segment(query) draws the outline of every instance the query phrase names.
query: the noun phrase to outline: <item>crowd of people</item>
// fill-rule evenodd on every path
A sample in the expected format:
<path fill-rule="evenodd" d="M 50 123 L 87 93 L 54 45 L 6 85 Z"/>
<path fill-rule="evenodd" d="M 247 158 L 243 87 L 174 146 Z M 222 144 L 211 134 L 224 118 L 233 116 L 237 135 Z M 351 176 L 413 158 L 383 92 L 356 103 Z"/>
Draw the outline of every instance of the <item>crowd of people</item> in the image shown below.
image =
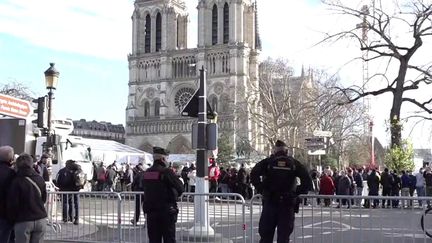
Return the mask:
<path fill-rule="evenodd" d="M 333 170 L 328 167 L 324 169 L 322 174 L 315 170 L 311 171 L 311 176 L 314 187 L 313 192 L 317 194 L 324 195 L 371 196 L 395 196 L 414 197 L 416 194 L 418 197 L 427 196 L 432 196 L 432 176 L 431 167 L 427 166 L 420 169 L 418 173 L 414 174 L 410 171 L 403 170 L 399 172 L 385 168 L 381 171 L 374 169 L 366 170 L 362 168 L 355 169 L 347 168 L 339 171 Z M 334 200 L 338 207 L 345 206 L 348 208 L 352 206 L 361 206 L 367 208 L 376 208 L 380 206 L 383 208 L 406 208 L 414 206 L 414 200 L 380 200 L 374 200 L 371 202 L 368 200 L 364 200 L 363 204 L 361 199 L 353 200 L 341 199 L 343 200 Z M 318 200 L 317 203 L 327 207 L 331 205 L 331 199 Z M 419 208 L 424 205 L 423 200 L 417 200 Z M 428 199 L 426 203 L 428 207 L 432 207 Z M 307 205 L 311 203 L 305 200 L 303 204 Z"/>

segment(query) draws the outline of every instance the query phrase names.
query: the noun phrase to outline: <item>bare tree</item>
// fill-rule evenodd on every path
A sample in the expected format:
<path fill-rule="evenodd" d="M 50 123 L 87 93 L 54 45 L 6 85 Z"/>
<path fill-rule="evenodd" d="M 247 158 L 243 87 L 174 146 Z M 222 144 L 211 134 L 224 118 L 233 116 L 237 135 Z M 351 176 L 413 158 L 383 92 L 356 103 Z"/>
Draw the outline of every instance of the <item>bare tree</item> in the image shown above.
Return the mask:
<path fill-rule="evenodd" d="M 432 83 L 432 76 L 430 72 L 432 68 L 431 63 L 413 65 L 412 58 L 420 49 L 423 45 L 424 39 L 432 35 L 432 2 L 419 0 L 403 1 L 392 1 L 393 5 L 391 9 L 383 6 L 381 1 L 376 1 L 374 8 L 354 9 L 342 4 L 340 0 L 322 0 L 338 13 L 358 20 L 363 23 L 352 28 L 328 36 L 324 41 L 338 41 L 349 38 L 358 43 L 361 50 L 370 54 L 361 58 L 366 62 L 381 60 L 387 63 L 382 72 L 371 75 L 368 83 L 376 82 L 378 79 L 385 80 L 387 84 L 376 86 L 380 88 L 368 90 L 364 87 L 354 86 L 347 88 L 337 88 L 346 98 L 345 103 L 352 103 L 366 96 L 378 96 L 388 93 L 393 96 L 389 117 L 390 122 L 391 146 L 401 146 L 401 114 L 402 104 L 409 103 L 417 107 L 419 112 L 426 113 L 428 117 L 432 112 L 432 99 L 422 100 L 414 96 L 409 96 L 408 91 L 417 90 L 423 85 L 428 85 Z M 366 30 L 373 39 L 369 40 L 360 34 Z M 395 31 L 395 28 L 402 29 L 410 29 L 406 32 Z M 390 66 L 396 66 L 396 71 L 392 72 Z M 408 37 L 412 42 L 405 41 Z"/>
<path fill-rule="evenodd" d="M 28 87 L 21 83 L 16 81 L 8 83 L 4 85 L 0 85 L 0 93 L 29 101 L 32 101 L 34 94 Z"/>
<path fill-rule="evenodd" d="M 276 139 L 282 139 L 286 141 L 294 154 L 296 150 L 306 151 L 304 142 L 306 138 L 312 136 L 314 130 L 321 130 L 332 131 L 335 135 L 335 143 L 332 147 L 339 148 L 337 151 L 338 159 L 341 152 L 347 139 L 354 134 L 358 134 L 364 122 L 364 111 L 358 101 L 348 105 L 342 106 L 338 105 L 344 97 L 342 94 L 334 92 L 332 88 L 338 84 L 338 80 L 325 74 L 325 72 L 309 71 L 306 75 L 304 70 L 299 77 L 293 77 L 293 68 L 289 66 L 288 61 L 281 59 L 268 59 L 260 64 L 260 74 L 259 87 L 255 87 L 250 89 L 259 93 L 249 96 L 254 98 L 252 102 L 249 102 L 252 119 L 261 126 L 262 134 L 270 143 L 274 143 Z M 252 108 L 257 107 L 262 108 L 258 110 Z M 258 105 L 254 102 L 259 102 Z"/>
<path fill-rule="evenodd" d="M 291 147 L 298 148 L 300 143 L 299 134 L 303 131 L 302 127 L 305 123 L 302 119 L 301 113 L 307 112 L 307 106 L 313 107 L 305 99 L 306 86 L 305 88 L 306 79 L 294 79 L 293 74 L 293 69 L 288 65 L 288 61 L 283 59 L 274 60 L 269 58 L 260 64 L 259 87 L 252 87 L 251 90 L 257 93 L 251 93 L 248 104 L 250 105 L 249 109 L 255 122 L 260 125 L 262 132 L 261 136 L 263 136 L 272 144 L 278 139 L 282 139 L 288 142 Z M 260 109 L 255 109 L 255 107 L 260 107 Z"/>

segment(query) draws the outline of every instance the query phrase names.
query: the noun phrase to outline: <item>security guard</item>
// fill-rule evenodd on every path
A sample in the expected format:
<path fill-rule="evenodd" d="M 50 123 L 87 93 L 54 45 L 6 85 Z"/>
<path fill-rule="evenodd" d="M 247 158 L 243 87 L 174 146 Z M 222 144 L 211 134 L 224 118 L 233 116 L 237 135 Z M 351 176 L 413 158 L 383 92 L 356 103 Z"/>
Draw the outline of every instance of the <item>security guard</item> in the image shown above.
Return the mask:
<path fill-rule="evenodd" d="M 295 214 L 298 210 L 299 203 L 298 194 L 305 194 L 312 189 L 312 181 L 306 168 L 298 161 L 292 157 L 287 155 L 288 149 L 284 142 L 277 140 L 272 155 L 256 164 L 251 173 L 251 182 L 263 196 L 263 207 L 259 225 L 259 233 L 261 237 L 260 243 L 273 243 L 275 229 L 277 226 L 277 243 L 285 243 L 289 242 L 289 235 L 293 232 L 294 226 Z M 298 186 L 296 177 L 302 182 Z"/>
<path fill-rule="evenodd" d="M 168 153 L 165 149 L 158 147 L 153 147 L 153 155 L 154 163 L 148 170 L 143 173 L 143 183 L 145 198 L 144 196 L 143 207 L 144 211 L 147 215 L 147 225 L 148 229 L 149 243 L 158 243 L 162 242 L 162 237 L 164 243 L 171 243 L 175 242 L 175 224 L 177 219 L 178 210 L 176 200 L 183 192 L 184 188 L 182 183 L 172 170 L 168 168 L 168 163 L 167 161 Z"/>

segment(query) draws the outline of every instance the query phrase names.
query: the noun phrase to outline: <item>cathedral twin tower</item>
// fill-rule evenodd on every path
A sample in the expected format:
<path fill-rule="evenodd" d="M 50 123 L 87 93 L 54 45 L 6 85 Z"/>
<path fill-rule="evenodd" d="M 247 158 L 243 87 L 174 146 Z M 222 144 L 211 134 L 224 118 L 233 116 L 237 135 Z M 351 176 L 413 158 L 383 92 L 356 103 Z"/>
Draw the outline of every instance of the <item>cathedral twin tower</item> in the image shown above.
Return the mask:
<path fill-rule="evenodd" d="M 198 70 L 204 66 L 207 71 L 207 86 L 208 100 L 212 107 L 218 114 L 219 132 L 227 134 L 234 146 L 241 144 L 250 144 L 252 148 L 259 150 L 263 143 L 259 127 L 252 118 L 252 113 L 260 111 L 253 102 L 258 97 L 255 92 L 258 85 L 258 54 L 260 47 L 260 41 L 257 32 L 256 4 L 249 0 L 198 0 L 198 43 L 196 48 L 187 48 L 188 32 L 188 14 L 183 0 L 136 0 L 132 20 L 133 24 L 132 53 L 128 56 L 129 66 L 129 93 L 126 111 L 126 120 L 127 144 L 149 152 L 153 146 L 167 147 L 174 154 L 193 153 L 191 146 L 191 124 L 197 120 L 181 116 L 180 112 L 198 87 Z"/>

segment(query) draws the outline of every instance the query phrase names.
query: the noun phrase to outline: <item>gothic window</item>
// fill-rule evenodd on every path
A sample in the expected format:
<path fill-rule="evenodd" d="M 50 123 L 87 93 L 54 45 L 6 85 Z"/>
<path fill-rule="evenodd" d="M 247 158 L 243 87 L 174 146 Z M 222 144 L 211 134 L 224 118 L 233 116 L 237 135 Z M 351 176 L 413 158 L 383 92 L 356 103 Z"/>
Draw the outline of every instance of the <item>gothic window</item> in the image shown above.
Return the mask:
<path fill-rule="evenodd" d="M 145 53 L 149 53 L 150 51 L 151 43 L 151 19 L 150 14 L 147 14 L 146 18 L 145 29 Z"/>
<path fill-rule="evenodd" d="M 179 48 L 180 46 L 180 24 L 181 24 L 180 20 L 180 16 L 178 16 L 177 19 L 177 33 L 176 38 L 177 36 L 176 41 L 176 47 Z"/>
<path fill-rule="evenodd" d="M 159 117 L 160 115 L 160 102 L 161 101 L 157 100 L 154 105 L 154 110 L 155 108 L 154 113 L 155 117 Z"/>
<path fill-rule="evenodd" d="M 175 105 L 180 112 L 188 102 L 193 95 L 195 91 L 193 88 L 182 88 L 176 93 L 174 101 Z"/>
<path fill-rule="evenodd" d="M 159 51 L 161 48 L 161 40 L 162 26 L 162 22 L 161 15 L 159 12 L 156 16 L 156 51 Z"/>
<path fill-rule="evenodd" d="M 150 104 L 147 100 L 144 104 L 144 117 L 147 117 L 145 118 L 149 117 L 150 113 Z"/>
<path fill-rule="evenodd" d="M 211 101 L 211 105 L 214 112 L 217 112 L 218 110 L 218 104 L 217 97 L 213 97 Z"/>
<path fill-rule="evenodd" d="M 217 44 L 218 34 L 218 11 L 217 6 L 215 3 L 212 10 L 212 45 L 213 45 Z"/>
<path fill-rule="evenodd" d="M 223 43 L 226 44 L 228 43 L 229 39 L 229 8 L 228 3 L 225 3 L 223 10 Z"/>

